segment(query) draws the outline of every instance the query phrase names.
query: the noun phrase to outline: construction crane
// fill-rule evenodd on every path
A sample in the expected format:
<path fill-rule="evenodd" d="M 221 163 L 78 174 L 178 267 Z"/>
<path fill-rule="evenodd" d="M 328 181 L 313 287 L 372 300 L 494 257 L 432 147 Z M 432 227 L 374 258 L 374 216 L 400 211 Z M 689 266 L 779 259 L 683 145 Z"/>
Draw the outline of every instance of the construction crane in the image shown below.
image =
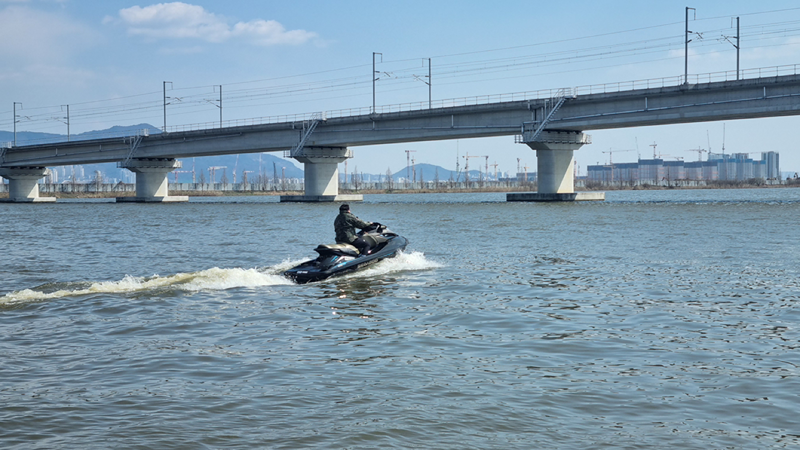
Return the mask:
<path fill-rule="evenodd" d="M 609 149 L 609 151 L 602 151 L 602 153 L 608 153 L 609 155 L 609 166 L 611 169 L 611 179 L 610 181 L 613 186 L 614 180 L 614 174 L 613 153 L 622 153 L 627 152 L 636 151 L 635 149 L 617 150 L 613 150 Z"/>
<path fill-rule="evenodd" d="M 233 170 L 233 184 L 236 184 L 236 173 L 238 169 L 238 163 L 239 155 L 237 154 L 236 156 L 234 169 Z"/>
<path fill-rule="evenodd" d="M 678 160 L 684 160 L 684 157 L 678 157 L 666 154 L 661 154 L 659 153 L 658 155 L 659 159 L 664 159 L 668 158 Z"/>
<path fill-rule="evenodd" d="M 407 182 L 411 180 L 411 172 L 410 174 L 411 168 L 411 160 L 410 153 L 415 152 L 417 152 L 414 150 L 405 150 L 405 151 L 407 155 Z"/>
<path fill-rule="evenodd" d="M 464 157 L 466 161 L 465 162 L 465 181 L 469 182 L 469 159 L 472 158 L 486 158 L 487 160 L 487 173 L 488 171 L 488 156 L 471 156 L 467 153 Z"/>
<path fill-rule="evenodd" d="M 494 169 L 494 173 L 495 181 L 498 181 L 497 173 L 497 169 L 498 165 L 495 160 L 495 163 L 491 165 Z"/>
<path fill-rule="evenodd" d="M 179 174 L 184 173 L 190 173 L 194 174 L 194 172 L 192 171 L 174 171 L 172 172 L 174 175 L 174 183 L 178 183 L 178 178 Z"/>
<path fill-rule="evenodd" d="M 213 166 L 208 168 L 208 169 L 210 176 L 210 180 L 212 184 L 217 182 L 216 181 L 215 176 L 217 170 L 223 169 L 227 169 L 227 166 Z"/>
<path fill-rule="evenodd" d="M 245 185 L 248 183 L 248 179 L 247 174 L 250 173 L 254 173 L 254 171 L 248 170 L 243 170 L 242 173 L 242 184 Z"/>
<path fill-rule="evenodd" d="M 686 151 L 695 152 L 699 153 L 698 154 L 698 162 L 702 161 L 702 153 L 709 151 L 707 150 L 699 147 L 696 149 L 691 149 Z"/>
<path fill-rule="evenodd" d="M 613 163 L 612 156 L 613 158 L 613 153 L 620 153 L 636 151 L 635 149 L 619 150 L 611 150 L 611 149 L 608 151 L 602 151 L 602 153 L 608 153 L 609 155 L 609 163 L 612 167 L 613 169 Z"/>

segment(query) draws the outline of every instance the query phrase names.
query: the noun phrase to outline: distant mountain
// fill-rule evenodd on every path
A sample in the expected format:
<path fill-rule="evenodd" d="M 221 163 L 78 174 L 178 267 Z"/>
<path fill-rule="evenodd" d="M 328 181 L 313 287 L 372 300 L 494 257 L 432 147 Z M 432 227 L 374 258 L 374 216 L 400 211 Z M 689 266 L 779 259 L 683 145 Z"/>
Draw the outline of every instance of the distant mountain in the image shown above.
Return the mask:
<path fill-rule="evenodd" d="M 254 182 L 260 174 L 268 179 L 281 178 L 304 178 L 304 171 L 298 167 L 290 160 L 284 159 L 269 153 L 251 153 L 236 155 L 227 155 L 179 159 L 182 163 L 182 168 L 178 170 L 178 182 L 192 182 L 192 170 L 194 170 L 196 182 L 200 182 L 202 173 L 206 182 L 211 182 L 211 168 L 215 168 L 213 172 L 215 177 L 215 182 L 220 182 L 223 172 L 230 183 L 234 182 L 234 170 L 236 174 L 236 182 L 241 182 L 243 178 L 243 171 L 248 171 L 247 179 Z M 170 181 L 175 179 L 170 177 Z"/>
<path fill-rule="evenodd" d="M 451 180 L 465 182 L 465 175 L 463 171 L 458 172 L 445 169 L 439 166 L 428 164 L 417 164 L 413 167 L 406 167 L 392 174 L 393 180 L 397 181 L 408 178 L 425 181 L 434 181 L 438 176 L 438 180 L 443 182 Z M 471 180 L 478 180 L 481 172 L 477 170 L 469 170 L 469 176 Z M 416 173 L 416 178 L 413 174 Z"/>
<path fill-rule="evenodd" d="M 49 133 L 18 131 L 16 134 L 16 145 L 25 145 L 57 142 L 65 140 L 65 136 Z M 14 142 L 15 138 L 13 132 L 4 131 L 0 131 L 0 147 Z"/>

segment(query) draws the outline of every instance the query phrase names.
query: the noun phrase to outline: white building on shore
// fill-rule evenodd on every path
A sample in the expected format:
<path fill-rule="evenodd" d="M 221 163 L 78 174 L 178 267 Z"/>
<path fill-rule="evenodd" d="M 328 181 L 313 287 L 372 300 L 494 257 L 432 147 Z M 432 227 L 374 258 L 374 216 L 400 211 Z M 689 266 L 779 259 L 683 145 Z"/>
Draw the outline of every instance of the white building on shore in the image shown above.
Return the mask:
<path fill-rule="evenodd" d="M 760 161 L 749 158 L 750 153 L 740 153 L 728 154 L 710 153 L 707 161 L 685 162 L 681 160 L 665 160 L 660 158 L 645 160 L 640 159 L 635 163 L 625 163 L 609 165 L 591 165 L 587 167 L 587 181 L 610 185 L 630 186 L 643 185 L 669 185 L 682 182 L 733 181 L 744 181 L 761 178 L 767 182 L 780 182 L 779 154 L 775 152 L 762 152 Z"/>

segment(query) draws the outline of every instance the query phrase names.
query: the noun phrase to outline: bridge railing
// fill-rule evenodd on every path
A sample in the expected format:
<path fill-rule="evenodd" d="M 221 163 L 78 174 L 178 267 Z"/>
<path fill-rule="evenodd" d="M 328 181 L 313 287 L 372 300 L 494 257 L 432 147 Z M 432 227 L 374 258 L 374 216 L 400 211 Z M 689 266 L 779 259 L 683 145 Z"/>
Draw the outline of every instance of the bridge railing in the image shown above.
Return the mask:
<path fill-rule="evenodd" d="M 170 126 L 166 127 L 168 132 L 176 132 L 193 131 L 217 128 L 259 125 L 274 123 L 299 122 L 308 120 L 312 120 L 313 116 L 321 113 L 318 112 L 314 113 L 306 113 L 283 115 L 258 117 L 250 118 L 225 120 L 221 123 L 218 121 L 188 124 Z"/>
<path fill-rule="evenodd" d="M 689 74 L 687 82 L 693 84 L 732 81 L 747 79 L 754 79 L 777 76 L 798 75 L 799 64 L 776 66 L 771 67 L 740 70 L 738 79 L 736 70 L 725 71 L 702 74 Z M 679 86 L 684 84 L 684 76 L 667 77 L 590 85 L 580 86 L 574 88 L 575 95 L 580 95 L 604 93 L 613 93 L 631 90 Z"/>

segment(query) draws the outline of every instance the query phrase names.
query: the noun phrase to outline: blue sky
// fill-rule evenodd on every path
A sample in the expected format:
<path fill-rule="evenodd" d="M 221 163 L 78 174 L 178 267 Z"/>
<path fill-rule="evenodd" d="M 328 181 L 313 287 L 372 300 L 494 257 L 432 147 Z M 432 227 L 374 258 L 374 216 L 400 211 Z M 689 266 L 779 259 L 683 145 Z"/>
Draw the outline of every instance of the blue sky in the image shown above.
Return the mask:
<path fill-rule="evenodd" d="M 379 51 L 376 105 L 428 102 L 427 61 L 431 57 L 432 101 L 680 76 L 684 70 L 683 38 L 685 6 L 692 6 L 690 30 L 699 32 L 690 44 L 689 74 L 736 71 L 735 16 L 741 17 L 741 69 L 800 64 L 800 5 L 793 1 L 603 2 L 577 1 L 415 1 L 393 2 L 338 1 L 206 1 L 164 2 L 49 0 L 0 0 L 0 56 L 4 63 L 0 78 L 0 129 L 11 131 L 14 102 L 19 102 L 17 131 L 37 131 L 66 134 L 65 105 L 70 105 L 71 133 L 146 122 L 159 127 L 163 125 L 163 86 L 167 80 L 167 126 L 178 126 L 219 121 L 219 86 L 223 92 L 223 120 L 233 120 L 365 107 L 372 105 L 372 54 Z M 614 163 L 652 157 L 654 142 L 663 157 L 697 160 L 697 148 L 721 151 L 724 127 L 726 153 L 780 151 L 782 170 L 800 171 L 800 150 L 787 131 L 796 127 L 800 118 L 791 117 L 591 132 L 594 142 L 575 153 L 581 174 L 589 164 L 607 163 L 612 150 Z M 454 169 L 458 158 L 463 169 L 464 155 L 485 156 L 503 172 L 515 172 L 518 164 L 535 171 L 535 152 L 509 137 L 358 147 L 348 169 L 377 174 L 406 167 L 406 150 L 412 150 L 417 163 L 431 163 Z M 470 160 L 473 169 L 484 158 Z"/>

